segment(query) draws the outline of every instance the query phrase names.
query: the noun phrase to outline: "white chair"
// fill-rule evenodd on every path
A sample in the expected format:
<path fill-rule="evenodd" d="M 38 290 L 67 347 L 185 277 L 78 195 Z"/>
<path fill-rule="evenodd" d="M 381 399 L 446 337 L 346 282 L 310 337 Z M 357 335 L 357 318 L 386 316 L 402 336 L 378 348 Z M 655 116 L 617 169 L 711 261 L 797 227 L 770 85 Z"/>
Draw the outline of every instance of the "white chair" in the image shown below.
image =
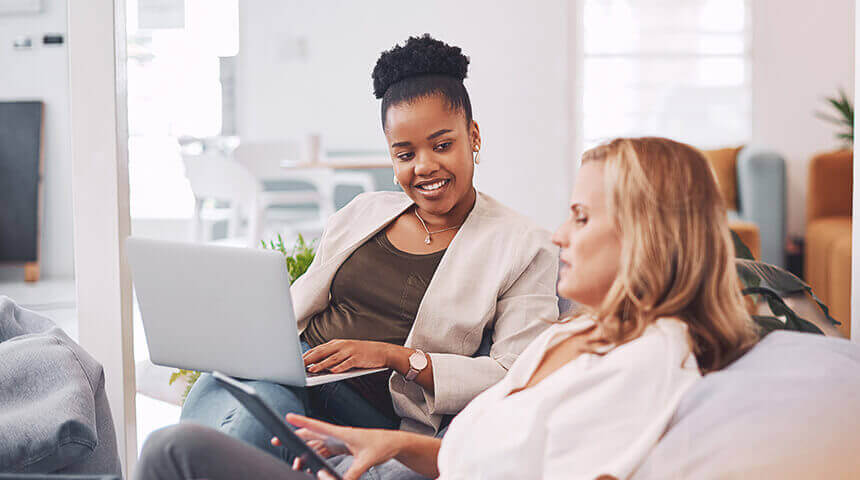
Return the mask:
<path fill-rule="evenodd" d="M 328 168 L 288 170 L 281 166 L 284 161 L 298 160 L 303 156 L 296 143 L 282 142 L 241 142 L 232 155 L 240 165 L 246 166 L 261 185 L 265 182 L 283 181 L 300 182 L 308 185 L 312 189 L 296 190 L 264 190 L 261 186 L 261 193 L 271 199 L 265 208 L 277 205 L 281 207 L 302 206 L 312 203 L 318 208 L 318 217 L 310 222 L 297 221 L 289 212 L 279 219 L 286 223 L 292 223 L 295 230 L 313 230 L 321 232 L 329 216 L 335 212 L 335 189 L 339 186 L 356 186 L 365 191 L 375 191 L 373 176 L 363 172 L 338 171 Z M 269 212 L 267 218 L 277 219 Z"/>
<path fill-rule="evenodd" d="M 256 217 L 254 211 L 257 200 L 257 183 L 253 176 L 242 166 L 218 153 L 206 153 L 199 155 L 182 155 L 186 175 L 195 199 L 195 204 L 191 222 L 190 237 L 193 242 L 212 242 L 212 227 L 216 222 L 227 221 L 227 243 L 234 242 L 240 238 L 239 234 L 244 220 L 248 221 L 250 227 L 257 229 L 252 223 Z M 249 239 L 241 243 L 250 243 Z"/>
<path fill-rule="evenodd" d="M 319 197 L 317 193 L 308 191 L 266 192 L 262 190 L 262 185 L 245 166 L 220 153 L 204 153 L 200 155 L 183 155 L 186 172 L 195 200 L 195 205 L 191 227 L 191 240 L 198 241 L 212 241 L 211 226 L 218 221 L 227 221 L 227 239 L 222 243 L 232 243 L 255 247 L 260 245 L 262 238 L 266 212 L 272 205 L 305 203 L 318 201 Z"/>

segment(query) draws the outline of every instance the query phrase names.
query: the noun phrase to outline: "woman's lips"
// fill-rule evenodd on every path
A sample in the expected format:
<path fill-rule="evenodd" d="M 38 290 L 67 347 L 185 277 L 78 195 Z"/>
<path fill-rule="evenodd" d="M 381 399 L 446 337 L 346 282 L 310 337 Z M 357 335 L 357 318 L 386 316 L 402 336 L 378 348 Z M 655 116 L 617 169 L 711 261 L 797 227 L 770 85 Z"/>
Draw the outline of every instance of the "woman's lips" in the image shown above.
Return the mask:
<path fill-rule="evenodd" d="M 559 270 L 560 274 L 562 272 L 570 269 L 570 264 L 565 261 L 561 259 L 559 259 Z"/>
<path fill-rule="evenodd" d="M 452 179 L 445 179 L 429 184 L 425 184 L 420 187 L 416 185 L 413 190 L 419 193 L 423 197 L 430 200 L 434 200 L 442 197 L 450 187 L 452 183 Z M 421 187 L 425 185 L 431 185 L 433 186 L 440 185 L 436 188 L 429 190 Z"/>

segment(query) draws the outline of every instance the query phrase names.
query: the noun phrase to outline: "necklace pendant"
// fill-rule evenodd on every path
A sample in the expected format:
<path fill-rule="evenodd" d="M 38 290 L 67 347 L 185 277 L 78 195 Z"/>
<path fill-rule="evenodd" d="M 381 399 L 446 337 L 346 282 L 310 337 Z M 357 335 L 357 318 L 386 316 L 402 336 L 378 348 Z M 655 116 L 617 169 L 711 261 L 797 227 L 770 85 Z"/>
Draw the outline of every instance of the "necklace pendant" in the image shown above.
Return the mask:
<path fill-rule="evenodd" d="M 428 245 L 431 243 L 431 236 L 428 234 L 423 242 Z"/>

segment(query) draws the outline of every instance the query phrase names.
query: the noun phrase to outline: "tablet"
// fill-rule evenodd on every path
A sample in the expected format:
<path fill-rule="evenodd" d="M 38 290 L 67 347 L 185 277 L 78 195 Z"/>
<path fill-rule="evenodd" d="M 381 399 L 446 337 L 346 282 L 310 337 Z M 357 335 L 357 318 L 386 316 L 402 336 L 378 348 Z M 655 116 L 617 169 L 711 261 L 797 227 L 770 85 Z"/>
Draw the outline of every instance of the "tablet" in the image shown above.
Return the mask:
<path fill-rule="evenodd" d="M 309 469 L 316 475 L 319 470 L 324 470 L 338 480 L 342 480 L 342 478 L 328 461 L 318 454 L 294 433 L 295 428 L 287 423 L 285 419 L 279 415 L 268 405 L 262 399 L 253 388 L 215 370 L 212 374 L 216 381 L 237 399 L 246 408 L 275 436 L 297 457 L 301 458 L 304 468 Z"/>

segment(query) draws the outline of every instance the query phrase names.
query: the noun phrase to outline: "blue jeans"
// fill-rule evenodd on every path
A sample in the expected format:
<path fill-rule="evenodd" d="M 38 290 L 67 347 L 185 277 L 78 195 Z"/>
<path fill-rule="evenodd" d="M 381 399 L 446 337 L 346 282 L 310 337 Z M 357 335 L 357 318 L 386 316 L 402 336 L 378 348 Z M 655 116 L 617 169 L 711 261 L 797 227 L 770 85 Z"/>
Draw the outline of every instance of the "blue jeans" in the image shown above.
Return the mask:
<path fill-rule="evenodd" d="M 295 413 L 342 425 L 366 428 L 381 428 L 396 429 L 400 424 L 382 413 L 344 382 L 334 382 L 314 387 L 292 387 L 269 382 L 247 380 L 247 384 L 254 387 L 267 404 L 280 414 Z M 219 386 L 210 374 L 202 374 L 190 391 L 183 407 L 180 420 L 198 423 L 213 428 L 261 449 L 289 462 L 293 456 L 282 446 L 277 448 L 270 443 L 272 434 L 227 391 Z M 310 348 L 302 341 L 303 352 Z"/>

